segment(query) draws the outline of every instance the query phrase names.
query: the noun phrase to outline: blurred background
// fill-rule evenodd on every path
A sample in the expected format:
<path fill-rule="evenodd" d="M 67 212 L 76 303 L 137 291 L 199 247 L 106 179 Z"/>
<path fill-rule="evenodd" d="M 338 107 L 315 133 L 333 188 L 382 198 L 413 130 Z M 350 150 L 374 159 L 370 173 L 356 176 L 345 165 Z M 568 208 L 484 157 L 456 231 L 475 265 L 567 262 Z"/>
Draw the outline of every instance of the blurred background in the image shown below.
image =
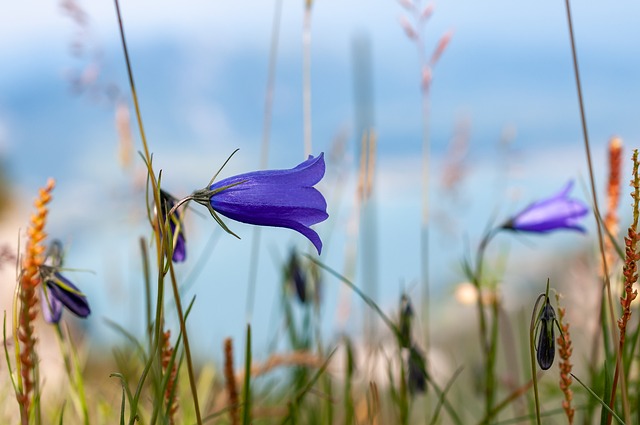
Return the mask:
<path fill-rule="evenodd" d="M 312 153 L 326 152 L 327 175 L 318 186 L 328 200 L 329 220 L 314 227 L 326 243 L 320 260 L 351 278 L 389 312 L 397 311 L 400 294 L 405 290 L 419 306 L 423 122 L 420 49 L 407 31 L 407 21 L 422 34 L 425 55 L 430 58 L 443 36 L 451 38 L 432 70 L 429 97 L 428 134 L 431 142 L 429 268 L 432 304 L 429 327 L 440 332 L 440 323 L 474 317 L 474 311 L 456 301 L 456 290 L 464 280 L 460 260 L 475 248 L 487 224 L 501 221 L 533 200 L 556 193 L 570 178 L 576 181 L 573 195 L 589 203 L 585 158 L 565 11 L 562 1 L 435 2 L 431 18 L 416 27 L 409 10 L 394 0 L 318 0 L 313 3 L 309 28 Z M 94 312 L 84 325 L 96 348 L 121 337 L 104 323 L 108 317 L 136 334 L 143 334 L 142 281 L 139 237 L 152 237 L 146 219 L 144 165 L 136 151 L 141 150 L 113 3 L 104 1 L 25 1 L 0 4 L 0 101 L 1 243 L 15 250 L 21 228 L 24 232 L 37 189 L 51 176 L 57 180 L 48 228 L 49 235 L 63 240 L 67 247 L 66 266 L 92 271 L 71 273 L 69 277 L 88 295 Z M 267 168 L 292 168 L 304 159 L 303 74 L 304 1 L 165 1 L 125 0 L 121 5 L 143 119 L 156 170 L 163 169 L 163 187 L 180 198 L 205 185 L 234 149 L 240 148 L 220 177 L 260 169 L 270 54 L 275 58 Z M 217 358 L 224 336 L 241 339 L 248 319 L 254 327 L 254 351 L 264 352 L 280 325 L 275 316 L 282 279 L 282 268 L 292 248 L 312 253 L 308 240 L 287 229 L 262 229 L 257 261 L 250 258 L 256 232 L 248 225 L 226 221 L 242 240 L 227 236 L 201 208 L 201 214 L 190 212 L 186 223 L 189 259 L 177 267 L 187 300 L 198 294 L 189 323 L 197 335 L 196 355 Z M 604 191 L 606 143 L 613 134 L 622 137 L 628 155 L 639 139 L 640 65 L 640 4 L 629 0 L 605 5 L 578 1 L 572 6 L 587 116 L 599 187 Z M 545 237 L 498 238 L 496 251 L 510 253 L 504 288 L 505 297 L 541 292 L 549 272 L 536 266 L 566 253 L 592 249 L 594 234 L 563 233 Z M 357 336 L 363 328 L 365 306 L 336 280 L 325 275 L 322 293 L 322 324 L 328 339 L 345 332 Z M 356 206 L 363 127 L 374 129 L 376 140 L 371 192 L 363 209 Z M 13 287 L 13 267 L 3 267 L 3 307 L 7 308 Z M 254 309 L 247 309 L 251 260 L 257 267 Z M 622 213 L 621 226 L 627 226 L 628 213 Z"/>

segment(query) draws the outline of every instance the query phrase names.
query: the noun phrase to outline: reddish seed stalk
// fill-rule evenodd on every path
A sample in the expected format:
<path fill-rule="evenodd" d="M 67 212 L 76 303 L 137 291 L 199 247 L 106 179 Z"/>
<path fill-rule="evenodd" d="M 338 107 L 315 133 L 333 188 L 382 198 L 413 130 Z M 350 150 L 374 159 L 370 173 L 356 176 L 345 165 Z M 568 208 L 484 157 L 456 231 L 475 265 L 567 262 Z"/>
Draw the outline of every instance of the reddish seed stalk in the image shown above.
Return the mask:
<path fill-rule="evenodd" d="M 21 423 L 25 425 L 29 423 L 29 412 L 32 401 L 32 395 L 35 384 L 35 367 L 37 360 L 35 349 L 36 337 L 34 331 L 33 322 L 37 316 L 38 299 L 36 295 L 36 287 L 40 283 L 39 268 L 44 262 L 43 254 L 45 250 L 43 242 L 46 237 L 44 230 L 48 213 L 47 205 L 51 199 L 51 192 L 55 185 L 55 181 L 49 178 L 46 187 L 40 189 L 38 198 L 33 202 L 37 212 L 31 216 L 30 222 L 27 232 L 27 239 L 24 258 L 22 265 L 22 271 L 19 282 L 19 296 L 20 303 L 18 316 L 19 320 L 17 333 L 19 342 L 19 359 L 20 383 L 16 397 L 20 407 Z"/>
<path fill-rule="evenodd" d="M 233 346 L 231 337 L 224 340 L 224 353 L 225 357 L 224 366 L 224 371 L 225 375 L 227 392 L 229 407 L 229 413 L 232 425 L 237 425 L 240 423 L 238 405 L 238 394 L 234 372 L 233 355 Z"/>
<path fill-rule="evenodd" d="M 170 339 L 171 333 L 169 329 L 161 335 L 163 340 L 162 347 L 162 368 L 164 373 L 170 373 L 170 374 L 165 393 L 165 401 L 169 407 L 169 415 L 168 420 L 170 425 L 175 425 L 175 414 L 178 408 L 177 397 L 175 389 L 176 385 L 177 368 L 175 360 L 170 371 L 168 370 L 171 359 L 173 355 L 174 349 L 171 344 Z"/>
<path fill-rule="evenodd" d="M 570 0 L 565 0 L 565 4 L 568 27 L 570 39 L 573 64 L 582 128 L 584 145 L 589 175 L 589 179 L 593 204 L 594 214 L 597 225 L 597 232 L 599 248 L 604 269 L 604 283 L 607 296 L 607 306 L 611 317 L 614 317 L 613 303 L 607 265 L 605 257 L 604 239 L 600 221 L 600 213 L 596 190 L 596 187 L 587 126 L 586 116 L 577 57 L 577 52 L 574 35 L 570 4 Z M 623 407 L 625 411 L 625 419 L 629 422 L 629 405 L 624 384 L 623 386 L 622 399 Z M 619 345 L 618 336 L 615 332 L 615 324 L 612 323 L 612 334 L 615 340 L 614 343 L 617 351 Z M 616 371 L 619 367 L 621 359 L 621 355 L 618 350 L 616 353 Z M 609 414 L 607 422 L 610 424 L 613 416 Z M 612 400 L 615 393 L 615 384 L 612 393 Z M 608 407 L 613 408 L 612 403 Z M 622 379 L 624 382 L 624 374 Z"/>
<path fill-rule="evenodd" d="M 622 161 L 622 139 L 615 137 L 610 140 L 609 147 L 609 173 L 607 185 L 607 207 L 606 214 L 604 218 L 604 225 L 610 235 L 616 238 L 619 231 L 619 218 L 617 213 L 620 197 L 620 188 Z M 606 260 L 608 265 L 612 265 L 616 256 L 614 247 L 611 239 L 607 237 L 604 242 L 606 253 Z"/>
<path fill-rule="evenodd" d="M 640 192 L 640 177 L 638 171 L 639 166 L 638 159 L 638 151 L 636 148 L 633 153 L 632 159 L 633 163 L 633 178 L 630 185 L 635 189 L 631 194 L 633 201 L 633 221 L 628 230 L 628 234 L 625 238 L 625 265 L 623 266 L 624 288 L 624 296 L 619 299 L 622 307 L 622 316 L 617 322 L 620 333 L 618 356 L 621 357 L 623 350 L 626 337 L 626 327 L 631 315 L 630 307 L 632 302 L 637 296 L 637 291 L 633 289 L 633 285 L 638 279 L 637 263 L 640 258 L 637 247 L 640 236 L 637 232 L 639 216 Z M 609 405 L 613 407 L 615 399 L 618 378 L 621 374 L 621 359 L 616 364 L 611 397 Z M 609 415 L 609 424 L 611 420 L 611 415 Z M 626 390 L 623 385 L 622 392 Z"/>
<path fill-rule="evenodd" d="M 573 393 L 570 387 L 572 383 L 571 373 L 572 369 L 571 357 L 572 353 L 572 343 L 569 331 L 569 324 L 564 322 L 565 312 L 565 308 L 558 307 L 558 320 L 563 333 L 557 337 L 557 341 L 559 349 L 560 362 L 559 366 L 560 372 L 560 377 L 559 386 L 564 395 L 562 406 L 566 414 L 569 425 L 573 424 L 575 410 L 572 406 Z M 556 298 L 559 304 L 559 297 Z"/>

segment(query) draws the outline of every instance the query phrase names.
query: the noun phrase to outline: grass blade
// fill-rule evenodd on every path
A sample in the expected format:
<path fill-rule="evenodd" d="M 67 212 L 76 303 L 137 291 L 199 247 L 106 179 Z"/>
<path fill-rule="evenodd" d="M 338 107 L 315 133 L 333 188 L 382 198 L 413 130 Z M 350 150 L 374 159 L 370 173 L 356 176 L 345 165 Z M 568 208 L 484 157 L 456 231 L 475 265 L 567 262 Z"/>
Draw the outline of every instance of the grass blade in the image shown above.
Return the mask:
<path fill-rule="evenodd" d="M 607 418 L 607 414 L 605 412 L 605 408 L 621 425 L 625 425 L 625 422 L 610 408 L 606 402 L 602 400 L 599 396 L 578 378 L 572 373 L 571 376 L 587 390 L 593 398 L 595 398 L 603 407 L 603 414 L 601 418 L 602 422 L 600 423 L 606 423 Z M 607 382 L 606 387 L 611 387 L 608 371 L 606 380 Z M 607 399 L 610 392 L 610 388 L 606 388 L 605 389 L 605 396 Z"/>

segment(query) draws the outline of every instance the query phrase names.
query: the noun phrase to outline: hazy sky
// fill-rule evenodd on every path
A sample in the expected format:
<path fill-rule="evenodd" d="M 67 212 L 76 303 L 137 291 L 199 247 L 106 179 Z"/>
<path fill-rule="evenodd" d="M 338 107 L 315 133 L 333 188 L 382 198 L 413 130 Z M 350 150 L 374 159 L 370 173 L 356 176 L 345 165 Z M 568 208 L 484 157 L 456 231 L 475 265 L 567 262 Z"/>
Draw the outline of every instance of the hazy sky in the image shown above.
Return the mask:
<path fill-rule="evenodd" d="M 583 179 L 586 172 L 564 6 L 561 1 L 436 2 L 434 14 L 425 28 L 428 55 L 444 32 L 453 30 L 453 39 L 434 71 L 430 119 L 434 158 L 432 198 L 434 221 L 434 282 L 446 294 L 461 275 L 458 269 L 465 234 L 473 244 L 497 207 L 503 216 L 536 198 L 552 194 L 569 179 Z M 130 97 L 112 2 L 79 2 L 87 16 L 87 27 L 78 26 L 55 2 L 26 1 L 0 4 L 0 153 L 4 156 L 24 207 L 49 175 L 59 179 L 51 218 L 52 234 L 72 243 L 68 260 L 73 267 L 94 269 L 98 274 L 78 276 L 97 305 L 95 326 L 103 327 L 98 317 L 119 314 L 109 309 L 110 303 L 140 283 L 137 234 L 150 235 L 143 226 L 144 202 L 134 187 L 135 173 L 124 172 L 118 163 L 118 140 L 114 122 L 114 105 L 104 98 L 105 90 L 118 91 L 126 103 Z M 205 184 L 232 150 L 241 147 L 223 175 L 248 171 L 258 166 L 274 1 L 224 1 L 156 2 L 123 0 L 122 8 L 146 128 L 157 167 L 163 169 L 166 187 L 181 196 Z M 367 37 L 372 47 L 376 130 L 379 136 L 377 191 L 381 297 L 386 308 L 394 307 L 401 282 L 410 285 L 419 278 L 419 260 L 421 121 L 417 53 L 398 23 L 405 11 L 396 1 L 316 0 L 313 11 L 312 32 L 313 152 L 329 151 L 338 134 L 348 135 L 347 165 L 358 163 L 352 156 L 359 135 L 354 134 L 352 46 L 355 37 Z M 601 165 L 605 142 L 613 133 L 621 135 L 630 149 L 639 141 L 640 12 L 638 2 L 623 1 L 611 3 L 574 2 L 574 18 L 589 124 L 597 165 Z M 301 49 L 303 1 L 283 1 L 270 157 L 270 167 L 290 168 L 302 160 Z M 195 289 L 206 308 L 194 311 L 195 322 L 214 311 L 217 317 L 234 317 L 232 329 L 211 330 L 207 340 L 242 334 L 246 286 L 246 260 L 250 251 L 252 228 L 233 222 L 230 226 L 244 238 L 241 242 L 223 237 Z M 262 243 L 260 301 L 256 314 L 265 333 L 276 285 L 279 261 L 293 244 L 305 248 L 306 240 L 287 230 L 268 230 Z M 460 122 L 469 126 L 469 149 L 463 163 L 468 174 L 455 197 L 444 192 L 439 181 L 449 143 Z M 354 183 L 348 179 L 340 206 L 329 206 L 334 233 L 324 261 L 341 270 Z M 212 221 L 194 216 L 188 225 L 191 259 L 205 246 L 215 226 Z M 77 94 L 71 89 L 70 76 L 84 72 L 85 77 L 95 71 L 97 92 Z M 329 282 L 327 319 L 332 323 L 338 284 Z M 567 243 L 586 240 L 584 236 L 566 235 L 556 238 Z M 498 144 L 505 133 L 513 135 L 511 145 L 501 149 Z M 79 40 L 84 48 L 82 57 L 73 56 L 73 42 Z M 128 296 L 118 309 L 130 309 L 138 300 Z M 323 189 L 329 198 L 335 187 L 329 175 Z M 136 125 L 132 125 L 136 150 L 140 148 Z M 326 223 L 316 226 L 321 235 L 331 227 Z M 578 183 L 575 194 L 585 199 Z M 183 266 L 183 277 L 193 263 Z"/>

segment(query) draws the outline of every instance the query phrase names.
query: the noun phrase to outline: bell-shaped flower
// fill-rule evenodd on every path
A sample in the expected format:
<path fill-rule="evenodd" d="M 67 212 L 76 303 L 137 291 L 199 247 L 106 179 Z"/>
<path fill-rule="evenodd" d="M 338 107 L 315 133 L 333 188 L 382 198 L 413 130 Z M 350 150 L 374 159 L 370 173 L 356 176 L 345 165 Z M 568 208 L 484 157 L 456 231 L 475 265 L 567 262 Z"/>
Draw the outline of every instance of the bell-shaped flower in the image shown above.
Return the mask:
<path fill-rule="evenodd" d="M 409 391 L 412 395 L 420 393 L 424 393 L 427 391 L 426 380 L 427 376 L 426 373 L 426 363 L 424 355 L 420 349 L 416 345 L 412 345 L 409 351 L 408 366 L 408 372 L 407 376 Z"/>
<path fill-rule="evenodd" d="M 538 340 L 536 348 L 537 352 L 537 361 L 541 369 L 546 370 L 552 366 L 555 355 L 555 346 L 554 325 L 555 323 L 558 327 L 555 312 L 549 301 L 549 297 L 546 297 L 546 301 L 540 313 L 537 326 L 538 336 Z"/>
<path fill-rule="evenodd" d="M 209 188 L 194 192 L 190 198 L 207 207 L 214 218 L 224 229 L 233 234 L 216 214 L 220 214 L 234 220 L 255 225 L 290 228 L 302 234 L 309 239 L 320 254 L 322 247 L 322 242 L 319 236 L 310 226 L 322 222 L 328 218 L 326 201 L 322 194 L 313 186 L 321 180 L 325 172 L 324 154 L 315 157 L 311 156 L 293 169 L 256 171 L 238 175 L 211 184 Z"/>
<path fill-rule="evenodd" d="M 573 186 L 573 181 L 570 181 L 561 191 L 552 197 L 534 202 L 506 222 L 501 228 L 517 231 L 540 233 L 544 233 L 561 229 L 570 229 L 584 232 L 585 230 L 580 221 L 589 211 L 588 207 L 580 201 L 569 197 L 569 193 Z"/>
<path fill-rule="evenodd" d="M 182 218 L 182 211 L 177 210 L 169 217 L 169 225 L 172 237 L 173 245 L 174 243 L 172 259 L 175 262 L 184 262 L 186 259 L 186 241 L 184 228 L 184 224 Z M 160 192 L 160 200 L 163 223 L 168 212 L 173 208 L 177 201 L 177 199 L 168 193 L 161 189 Z"/>
<path fill-rule="evenodd" d="M 45 256 L 45 265 L 40 266 L 39 272 L 41 277 L 42 282 L 40 289 L 41 308 L 45 321 L 49 323 L 58 323 L 62 314 L 63 307 L 65 307 L 78 316 L 84 318 L 90 314 L 90 310 L 88 302 L 85 296 L 81 293 L 77 287 L 59 273 L 59 271 L 63 264 L 63 248 L 62 243 L 55 238 L 51 243 Z"/>
<path fill-rule="evenodd" d="M 58 323 L 62 314 L 63 307 L 65 307 L 77 316 L 85 319 L 91 312 L 86 296 L 73 284 L 52 267 L 44 265 L 40 267 L 40 273 L 42 277 L 41 294 L 41 298 L 42 310 L 45 321 L 49 323 Z"/>
<path fill-rule="evenodd" d="M 409 298 L 406 294 L 402 294 L 401 298 L 400 307 L 400 321 L 399 319 L 400 343 L 401 347 L 408 348 L 411 346 L 412 322 L 413 322 L 414 312 L 412 304 Z"/>
<path fill-rule="evenodd" d="M 302 269 L 295 250 L 291 250 L 289 260 L 285 272 L 287 279 L 290 284 L 294 289 L 300 303 L 305 304 L 307 301 L 307 280 L 305 271 Z"/>

